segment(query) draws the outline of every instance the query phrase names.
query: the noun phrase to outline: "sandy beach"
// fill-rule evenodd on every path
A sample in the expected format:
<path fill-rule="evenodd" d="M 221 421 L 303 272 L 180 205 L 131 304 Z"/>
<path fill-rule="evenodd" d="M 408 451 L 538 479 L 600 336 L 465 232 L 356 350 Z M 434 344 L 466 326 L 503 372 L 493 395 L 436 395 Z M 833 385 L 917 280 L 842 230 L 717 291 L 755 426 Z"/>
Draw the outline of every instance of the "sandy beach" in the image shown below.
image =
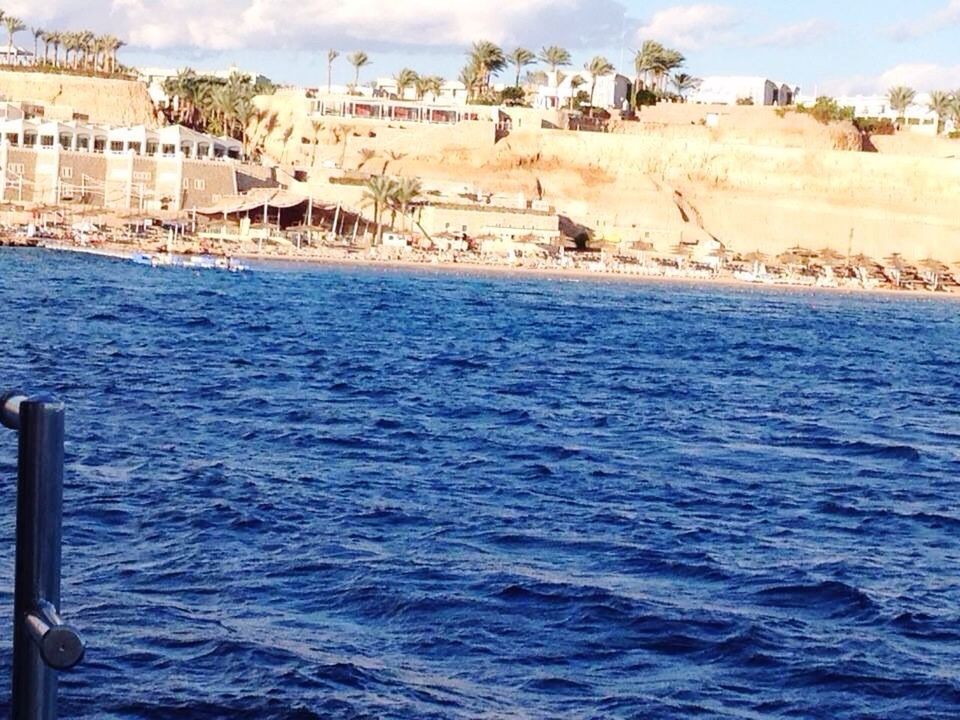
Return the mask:
<path fill-rule="evenodd" d="M 284 266 L 294 268 L 301 266 L 358 267 L 402 271 L 434 272 L 447 274 L 480 275 L 564 281 L 612 282 L 662 286 L 666 292 L 670 287 L 679 285 L 764 292 L 777 291 L 853 296 L 867 296 L 957 301 L 960 297 L 958 292 L 894 288 L 889 286 L 863 287 L 851 279 L 835 286 L 813 282 L 809 276 L 802 282 L 792 282 L 787 277 L 760 283 L 741 280 L 728 271 L 713 273 L 672 269 L 664 274 L 625 272 L 623 263 L 612 263 L 602 268 L 573 265 L 565 267 L 550 261 L 508 263 L 498 258 L 485 258 L 472 254 L 468 257 L 445 258 L 434 254 L 408 253 L 404 256 L 384 256 L 365 250 L 323 246 L 291 252 L 259 251 L 239 247 L 236 252 L 208 252 L 212 256 L 228 257 L 258 266 Z M 46 243 L 41 246 L 50 251 L 73 252 L 127 260 L 136 252 L 161 252 L 162 248 L 153 243 L 134 246 L 128 243 L 100 242 L 94 245 L 59 241 Z M 170 248 L 173 253 L 187 256 L 201 254 L 196 243 L 185 243 Z"/>

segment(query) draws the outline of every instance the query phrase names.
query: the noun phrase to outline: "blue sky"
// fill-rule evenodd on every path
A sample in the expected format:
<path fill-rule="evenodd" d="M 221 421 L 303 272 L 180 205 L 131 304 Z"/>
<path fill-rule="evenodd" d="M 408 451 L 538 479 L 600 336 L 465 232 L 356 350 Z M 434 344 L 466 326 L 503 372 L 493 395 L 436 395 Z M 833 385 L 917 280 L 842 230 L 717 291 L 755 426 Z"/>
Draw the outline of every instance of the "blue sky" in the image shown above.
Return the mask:
<path fill-rule="evenodd" d="M 723 0 L 704 2 L 652 2 L 645 0 L 520 0 L 485 2 L 457 0 L 89 0 L 81 5 L 74 0 L 7 0 L 4 7 L 30 24 L 48 28 L 84 28 L 117 34 L 131 42 L 122 55 L 127 63 L 212 69 L 233 65 L 262 72 L 280 82 L 311 86 L 325 84 L 327 48 L 367 51 L 374 63 L 364 74 L 365 79 L 392 74 L 405 65 L 425 73 L 457 76 L 465 49 L 473 39 L 490 39 L 508 48 L 523 45 L 536 49 L 550 42 L 569 47 L 578 66 L 599 53 L 630 70 L 633 52 L 644 38 L 654 38 L 683 51 L 688 58 L 688 71 L 697 76 L 732 74 L 763 75 L 802 86 L 808 92 L 882 91 L 900 81 L 921 90 L 960 87 L 960 0 L 847 0 L 809 0 L 799 3 Z M 352 74 L 344 59 L 339 60 L 334 81 L 346 82 Z M 24 35 L 18 40 L 23 46 L 33 42 Z"/>

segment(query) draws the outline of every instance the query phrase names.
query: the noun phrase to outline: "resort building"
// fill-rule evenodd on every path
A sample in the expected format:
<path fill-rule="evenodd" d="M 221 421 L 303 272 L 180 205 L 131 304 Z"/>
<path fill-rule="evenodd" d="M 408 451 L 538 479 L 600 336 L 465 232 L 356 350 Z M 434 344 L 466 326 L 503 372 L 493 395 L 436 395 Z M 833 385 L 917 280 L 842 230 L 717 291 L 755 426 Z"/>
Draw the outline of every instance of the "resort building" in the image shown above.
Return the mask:
<path fill-rule="evenodd" d="M 376 80 L 374 87 L 373 96 L 380 98 L 418 102 L 434 105 L 453 106 L 463 106 L 467 104 L 469 95 L 466 85 L 458 81 L 446 81 L 442 83 L 439 93 L 428 93 L 418 99 L 416 87 L 410 86 L 405 89 L 401 98 L 399 88 L 394 78 L 381 78 Z"/>
<path fill-rule="evenodd" d="M 725 105 L 748 104 L 767 106 L 786 106 L 795 104 L 801 89 L 797 86 L 777 82 L 763 77 L 735 76 L 705 78 L 697 90 L 689 97 L 689 102 L 699 104 L 716 104 Z"/>
<path fill-rule="evenodd" d="M 559 72 L 547 72 L 548 81 L 546 85 L 541 85 L 536 88 L 536 96 L 533 103 L 535 108 L 543 110 L 554 110 L 567 108 L 575 109 L 577 96 L 582 92 L 589 96 L 594 78 L 590 72 L 583 71 L 567 74 Z M 631 80 L 620 73 L 597 77 L 594 92 L 593 102 L 596 107 L 619 109 L 630 99 Z"/>
<path fill-rule="evenodd" d="M 470 121 L 480 121 L 493 122 L 498 116 L 498 108 L 490 106 L 477 106 L 438 104 L 427 101 L 422 102 L 348 96 L 321 95 L 317 98 L 310 99 L 310 114 L 319 117 L 337 117 L 372 120 L 418 122 L 440 124 L 453 124 Z"/>
<path fill-rule="evenodd" d="M 56 204 L 72 202 L 110 208 L 155 211 L 188 209 L 209 204 L 215 198 L 272 181 L 262 169 L 240 165 L 241 145 L 234 140 L 209 136 L 176 126 L 153 130 L 141 126 L 130 128 L 86 125 L 82 123 L 17 119 L 0 120 L 0 172 L 3 178 L 2 200 L 15 202 Z"/>
<path fill-rule="evenodd" d="M 132 153 L 139 156 L 158 157 L 177 157 L 214 160 L 225 159 L 240 160 L 242 155 L 242 144 L 230 138 L 216 137 L 197 132 L 178 125 L 151 130 L 145 126 L 117 127 L 85 124 L 81 122 L 17 118 L 12 117 L 0 121 L 0 136 L 4 143 L 16 147 L 42 149 L 60 148 L 74 151 L 116 154 Z"/>
<path fill-rule="evenodd" d="M 912 104 L 902 113 L 891 108 L 888 95 L 865 95 L 843 96 L 834 98 L 839 106 L 853 109 L 855 117 L 874 120 L 886 119 L 894 123 L 903 122 L 904 129 L 924 134 L 933 135 L 937 133 L 938 117 L 930 108 L 931 96 L 927 93 L 921 93 L 916 95 Z M 817 98 L 809 96 L 798 98 L 798 102 L 809 105 L 815 104 Z M 947 130 L 953 129 L 952 123 L 947 122 Z"/>
<path fill-rule="evenodd" d="M 5 46 L 0 47 L 0 65 L 9 66 L 22 66 L 33 65 L 35 62 L 34 53 L 18 46 Z"/>
<path fill-rule="evenodd" d="M 444 203 L 428 203 L 421 208 L 419 216 L 420 225 L 430 236 L 445 235 L 474 238 L 492 237 L 500 239 L 517 241 L 526 240 L 544 244 L 557 244 L 561 238 L 559 216 L 553 208 L 535 203 L 528 205 L 525 201 L 521 207 L 519 202 L 512 205 Z"/>

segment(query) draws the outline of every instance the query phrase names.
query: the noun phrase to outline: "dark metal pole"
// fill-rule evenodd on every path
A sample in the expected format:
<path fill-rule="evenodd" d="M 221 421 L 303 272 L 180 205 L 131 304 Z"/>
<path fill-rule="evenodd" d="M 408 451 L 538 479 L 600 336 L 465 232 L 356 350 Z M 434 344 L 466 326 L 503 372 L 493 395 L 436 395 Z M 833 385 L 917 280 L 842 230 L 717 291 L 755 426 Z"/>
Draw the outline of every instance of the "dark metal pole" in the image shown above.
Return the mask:
<path fill-rule="evenodd" d="M 64 445 L 64 405 L 48 397 L 27 398 L 16 394 L 9 394 L 0 399 L 0 418 L 4 424 L 19 431 L 19 449 L 14 610 L 12 720 L 55 720 L 57 716 L 57 678 L 55 670 L 71 668 L 83 658 L 84 646 L 77 632 L 63 623 L 59 616 Z"/>

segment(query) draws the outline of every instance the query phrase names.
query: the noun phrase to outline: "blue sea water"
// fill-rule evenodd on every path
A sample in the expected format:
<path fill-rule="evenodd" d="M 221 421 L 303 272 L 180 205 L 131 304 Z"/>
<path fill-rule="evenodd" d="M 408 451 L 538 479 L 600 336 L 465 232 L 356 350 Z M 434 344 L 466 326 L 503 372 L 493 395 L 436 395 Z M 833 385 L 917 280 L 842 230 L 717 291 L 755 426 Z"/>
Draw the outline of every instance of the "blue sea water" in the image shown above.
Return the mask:
<path fill-rule="evenodd" d="M 150 269 L 98 258 L 13 250 L 0 252 L 0 385 L 54 391 L 69 404 L 63 611 L 88 639 L 88 659 L 61 681 L 61 716 L 86 719 L 183 718 L 955 718 L 960 712 L 960 485 L 960 305 L 949 301 L 457 275 L 366 269 L 274 269 L 245 276 Z M 12 613 L 15 437 L 0 434 L 0 608 Z M 10 669 L 10 622 L 0 625 L 0 662 Z"/>

